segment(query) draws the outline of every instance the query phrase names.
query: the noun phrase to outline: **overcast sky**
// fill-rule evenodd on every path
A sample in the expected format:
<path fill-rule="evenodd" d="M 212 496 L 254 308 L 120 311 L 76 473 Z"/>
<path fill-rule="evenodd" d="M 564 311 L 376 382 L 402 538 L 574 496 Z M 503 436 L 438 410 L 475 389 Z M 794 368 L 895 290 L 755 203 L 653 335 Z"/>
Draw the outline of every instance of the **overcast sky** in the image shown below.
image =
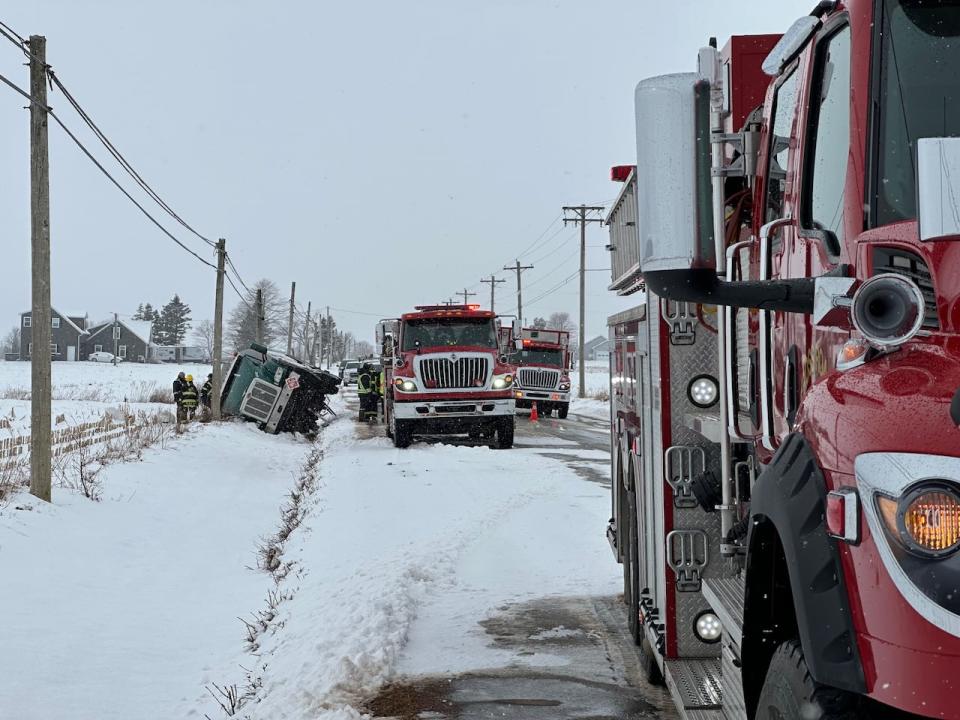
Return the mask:
<path fill-rule="evenodd" d="M 576 279 L 540 298 L 577 269 L 576 232 L 558 222 L 561 205 L 610 201 L 620 189 L 608 179 L 610 165 L 634 162 L 633 87 L 643 76 L 694 70 L 697 50 L 711 36 L 781 31 L 815 4 L 811 1 L 674 0 L 664 3 L 635 0 L 380 0 L 329 2 L 17 0 L 4 4 L 0 18 L 20 33 L 46 35 L 48 61 L 81 104 L 161 196 L 204 236 L 227 238 L 229 252 L 247 283 L 266 276 L 285 288 L 295 279 L 300 300 L 331 306 L 340 326 L 370 340 L 376 316 L 394 316 L 418 304 L 443 301 L 467 286 L 486 305 L 490 288 L 478 280 L 493 273 L 509 282 L 498 286 L 498 311 L 515 311 L 515 278 L 500 269 L 540 238 L 550 240 L 520 259 L 536 267 L 524 274 L 524 314 L 528 319 L 562 309 L 577 314 Z M 88 311 L 92 318 L 132 313 L 141 301 L 161 305 L 177 292 L 192 306 L 195 322 L 213 315 L 214 274 L 160 233 L 50 124 L 52 303 L 63 312 Z M 5 253 L 0 268 L 0 322 L 12 327 L 30 302 L 29 125 L 23 99 L 0 85 L 0 225 Z M 605 317 L 633 303 L 608 293 L 607 229 L 593 224 L 588 231 L 588 267 L 605 270 L 588 274 L 588 336 L 606 333 Z M 0 73 L 27 87 L 27 70 L 14 45 L 0 44 Z M 49 102 L 77 132 L 82 126 L 62 97 L 52 92 Z M 212 261 L 208 247 L 173 223 L 165 223 L 179 238 Z M 79 134 L 102 157 L 89 134 Z"/>

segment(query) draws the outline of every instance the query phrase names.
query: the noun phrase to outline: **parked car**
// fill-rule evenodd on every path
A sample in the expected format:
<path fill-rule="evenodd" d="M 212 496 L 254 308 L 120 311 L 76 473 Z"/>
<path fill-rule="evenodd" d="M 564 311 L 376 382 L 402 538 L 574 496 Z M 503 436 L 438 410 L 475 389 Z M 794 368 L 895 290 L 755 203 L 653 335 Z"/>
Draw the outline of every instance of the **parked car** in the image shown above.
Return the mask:
<path fill-rule="evenodd" d="M 363 364 L 363 361 L 355 360 L 350 360 L 345 363 L 342 377 L 344 385 L 357 384 L 359 371 Z"/>
<path fill-rule="evenodd" d="M 113 354 L 105 351 L 99 351 L 90 353 L 88 360 L 92 362 L 106 362 L 110 363 L 117 362 L 122 362 L 124 359 Z"/>

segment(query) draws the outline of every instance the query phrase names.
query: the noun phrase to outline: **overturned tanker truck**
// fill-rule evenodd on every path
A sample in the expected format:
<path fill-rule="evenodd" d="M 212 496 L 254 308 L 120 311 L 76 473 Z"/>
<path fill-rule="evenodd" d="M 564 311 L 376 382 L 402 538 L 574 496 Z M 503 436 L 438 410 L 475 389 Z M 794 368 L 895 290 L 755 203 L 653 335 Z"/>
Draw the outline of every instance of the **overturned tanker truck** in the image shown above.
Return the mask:
<path fill-rule="evenodd" d="M 337 393 L 340 380 L 336 375 L 310 367 L 285 354 L 270 350 L 264 346 L 252 342 L 249 349 L 242 351 L 235 357 L 227 374 L 221 394 L 221 409 L 224 414 L 241 417 L 258 423 L 261 430 L 268 433 L 295 432 L 311 435 L 318 433 L 320 416 L 329 411 L 326 401 L 327 396 Z"/>
<path fill-rule="evenodd" d="M 955 112 L 960 86 L 960 4 L 911 0 L 822 2 L 781 36 L 734 36 L 722 51 L 711 44 L 699 53 L 699 72 L 649 78 L 636 87 L 637 165 L 615 171 L 624 188 L 610 216 L 613 292 L 637 299 L 634 308 L 611 317 L 612 518 L 606 534 L 623 569 L 628 622 L 649 679 L 665 681 L 683 718 L 744 719 L 960 718 L 956 662 L 960 652 L 960 112 Z"/>

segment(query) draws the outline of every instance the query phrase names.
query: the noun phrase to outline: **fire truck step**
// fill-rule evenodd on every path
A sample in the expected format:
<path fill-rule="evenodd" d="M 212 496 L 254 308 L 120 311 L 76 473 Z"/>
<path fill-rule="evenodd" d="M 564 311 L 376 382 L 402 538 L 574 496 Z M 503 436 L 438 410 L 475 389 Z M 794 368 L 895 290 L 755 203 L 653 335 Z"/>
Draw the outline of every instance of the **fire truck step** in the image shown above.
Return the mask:
<path fill-rule="evenodd" d="M 711 578 L 703 580 L 702 589 L 703 595 L 712 608 L 722 624 L 723 631 L 738 649 L 741 645 L 742 635 L 744 595 L 744 588 L 742 580 L 738 578 Z"/>
<path fill-rule="evenodd" d="M 722 703 L 721 670 L 720 658 L 667 659 L 665 678 L 677 705 L 686 711 L 697 710 L 720 710 Z M 691 717 L 688 711 L 685 716 Z"/>

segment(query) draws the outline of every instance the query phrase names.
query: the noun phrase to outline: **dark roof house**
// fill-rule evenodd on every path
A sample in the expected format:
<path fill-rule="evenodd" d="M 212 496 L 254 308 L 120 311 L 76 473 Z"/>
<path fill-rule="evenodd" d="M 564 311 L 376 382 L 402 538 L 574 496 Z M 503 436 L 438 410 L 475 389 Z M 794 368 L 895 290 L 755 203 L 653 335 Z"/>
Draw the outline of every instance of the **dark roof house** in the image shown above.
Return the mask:
<path fill-rule="evenodd" d="M 52 307 L 51 312 L 51 343 L 50 347 L 51 359 L 73 361 L 81 359 L 81 350 L 83 339 L 88 335 L 88 320 L 86 314 L 63 314 Z M 32 335 L 32 311 L 26 311 L 21 314 L 20 326 L 21 330 L 20 360 L 31 360 L 33 350 Z"/>

